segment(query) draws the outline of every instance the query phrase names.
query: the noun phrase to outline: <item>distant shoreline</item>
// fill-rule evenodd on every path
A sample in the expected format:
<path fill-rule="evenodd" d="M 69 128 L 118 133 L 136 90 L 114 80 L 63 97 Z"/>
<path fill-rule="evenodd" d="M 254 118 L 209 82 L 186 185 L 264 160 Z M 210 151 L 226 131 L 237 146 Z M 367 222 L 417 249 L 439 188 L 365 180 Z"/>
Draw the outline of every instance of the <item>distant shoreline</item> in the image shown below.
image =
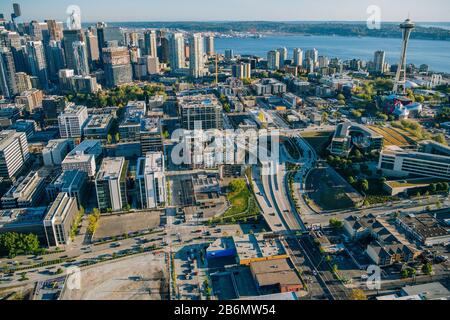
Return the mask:
<path fill-rule="evenodd" d="M 330 36 L 359 37 L 388 38 L 399 39 L 402 35 L 397 23 L 393 22 L 386 22 L 382 24 L 380 29 L 369 29 L 365 22 L 280 22 L 260 21 L 228 22 L 141 22 L 106 22 L 112 26 L 134 29 L 153 28 L 183 30 L 189 32 L 210 32 L 222 34 L 240 34 L 283 35 Z M 416 23 L 416 28 L 411 37 L 412 39 L 429 40 L 450 41 L 450 22 L 434 23 L 428 22 Z M 84 26 L 90 26 L 90 23 L 85 23 Z"/>

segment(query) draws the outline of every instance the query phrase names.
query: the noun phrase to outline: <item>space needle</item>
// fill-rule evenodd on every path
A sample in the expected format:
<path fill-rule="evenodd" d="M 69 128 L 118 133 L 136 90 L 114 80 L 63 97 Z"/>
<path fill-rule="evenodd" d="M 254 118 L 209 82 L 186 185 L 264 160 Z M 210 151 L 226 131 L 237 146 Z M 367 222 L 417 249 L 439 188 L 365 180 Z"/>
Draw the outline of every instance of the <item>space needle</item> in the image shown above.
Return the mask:
<path fill-rule="evenodd" d="M 400 62 L 398 66 L 394 88 L 394 93 L 399 94 L 406 94 L 406 79 L 407 57 L 407 50 L 410 36 L 416 25 L 408 18 L 403 23 L 399 25 L 403 32 L 403 41 L 401 55 Z"/>

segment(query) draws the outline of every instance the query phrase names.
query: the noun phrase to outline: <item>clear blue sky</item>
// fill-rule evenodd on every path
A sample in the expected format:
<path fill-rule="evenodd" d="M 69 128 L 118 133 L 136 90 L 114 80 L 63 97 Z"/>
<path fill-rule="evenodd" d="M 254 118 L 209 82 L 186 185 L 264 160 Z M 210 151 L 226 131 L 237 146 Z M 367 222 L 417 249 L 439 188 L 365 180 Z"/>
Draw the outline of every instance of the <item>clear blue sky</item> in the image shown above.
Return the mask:
<path fill-rule="evenodd" d="M 356 21 L 366 21 L 368 16 L 366 12 L 368 6 L 377 5 L 382 9 L 382 21 L 401 21 L 410 14 L 415 21 L 438 21 L 442 22 L 450 20 L 450 1 L 446 0 L 17 0 L 13 1 L 1 0 L 0 13 L 10 16 L 12 3 L 17 2 L 21 4 L 24 22 L 32 19 L 41 20 L 52 18 L 65 21 L 67 6 L 75 4 L 81 7 L 83 22 L 108 21 L 194 21 L 217 20 L 275 20 L 304 21 L 308 20 L 325 21 L 333 20 Z"/>

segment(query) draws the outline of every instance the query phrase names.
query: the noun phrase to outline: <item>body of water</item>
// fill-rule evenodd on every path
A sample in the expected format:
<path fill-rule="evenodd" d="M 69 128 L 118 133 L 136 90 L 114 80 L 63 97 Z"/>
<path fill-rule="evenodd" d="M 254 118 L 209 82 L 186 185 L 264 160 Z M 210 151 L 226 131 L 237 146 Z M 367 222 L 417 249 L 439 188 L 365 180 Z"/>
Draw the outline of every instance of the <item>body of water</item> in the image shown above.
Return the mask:
<path fill-rule="evenodd" d="M 294 48 L 301 48 L 304 50 L 315 48 L 319 51 L 319 55 L 324 55 L 330 58 L 336 57 L 345 60 L 356 58 L 368 61 L 373 59 L 375 51 L 380 50 L 386 51 L 386 59 L 389 64 L 397 64 L 400 59 L 401 43 L 401 39 L 359 37 L 319 36 L 298 36 L 281 35 L 277 36 L 266 36 L 260 39 L 252 38 L 220 38 L 216 39 L 216 49 L 219 53 L 223 53 L 227 49 L 233 49 L 236 54 L 249 54 L 267 58 L 267 52 L 282 47 L 286 47 L 289 52 L 289 57 L 291 57 Z M 433 71 L 450 73 L 450 41 L 411 40 L 408 50 L 408 63 L 412 63 L 418 66 L 422 64 L 428 64 Z"/>

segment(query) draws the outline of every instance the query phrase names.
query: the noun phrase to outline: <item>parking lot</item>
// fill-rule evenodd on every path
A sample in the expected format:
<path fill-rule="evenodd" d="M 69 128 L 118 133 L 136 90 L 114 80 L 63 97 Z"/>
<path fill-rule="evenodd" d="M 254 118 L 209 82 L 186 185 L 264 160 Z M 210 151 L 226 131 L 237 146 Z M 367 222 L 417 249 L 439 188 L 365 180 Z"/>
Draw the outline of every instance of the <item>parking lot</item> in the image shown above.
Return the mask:
<path fill-rule="evenodd" d="M 106 263 L 83 269 L 80 276 L 81 284 L 80 289 L 65 290 L 61 299 L 64 300 L 159 300 L 168 298 L 168 279 L 167 266 L 165 254 L 146 254 L 129 258 L 111 263 Z"/>
<path fill-rule="evenodd" d="M 159 226 L 161 222 L 161 212 L 157 211 L 152 212 L 137 212 L 120 215 L 101 216 L 99 226 L 92 240 L 110 238 L 132 233 L 151 230 Z"/>
<path fill-rule="evenodd" d="M 188 246 L 180 249 L 174 256 L 174 261 L 177 292 L 181 300 L 200 300 L 201 296 L 201 292 L 200 291 L 204 280 L 201 275 L 200 269 L 202 265 L 200 253 L 201 249 L 201 246 Z"/>

